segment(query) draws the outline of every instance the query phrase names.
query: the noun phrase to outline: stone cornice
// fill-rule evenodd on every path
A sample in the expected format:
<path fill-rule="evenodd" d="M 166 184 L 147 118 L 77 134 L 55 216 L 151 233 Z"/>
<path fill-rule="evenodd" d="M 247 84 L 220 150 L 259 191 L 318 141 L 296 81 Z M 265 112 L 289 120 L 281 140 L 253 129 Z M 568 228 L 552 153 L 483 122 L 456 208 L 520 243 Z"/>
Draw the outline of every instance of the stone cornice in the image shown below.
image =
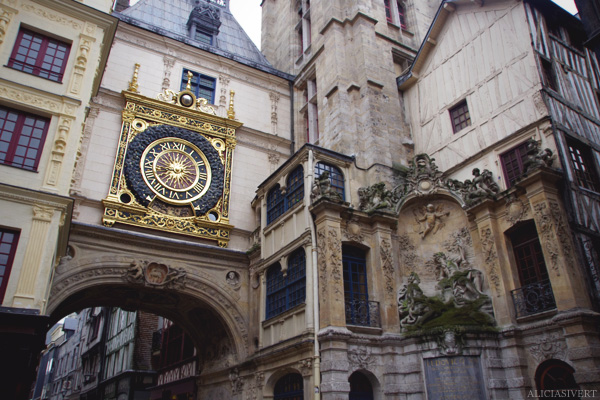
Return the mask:
<path fill-rule="evenodd" d="M 66 211 L 72 207 L 74 199 L 49 193 L 32 190 L 0 183 L 0 199 L 17 203 L 26 204 L 33 204 L 58 209 L 56 210 Z"/>
<path fill-rule="evenodd" d="M 76 99 L 47 92 L 31 87 L 22 85 L 11 81 L 0 79 L 0 97 L 11 102 L 24 105 L 28 107 L 54 115 L 75 117 L 77 113 L 77 109 L 82 105 L 81 101 Z"/>

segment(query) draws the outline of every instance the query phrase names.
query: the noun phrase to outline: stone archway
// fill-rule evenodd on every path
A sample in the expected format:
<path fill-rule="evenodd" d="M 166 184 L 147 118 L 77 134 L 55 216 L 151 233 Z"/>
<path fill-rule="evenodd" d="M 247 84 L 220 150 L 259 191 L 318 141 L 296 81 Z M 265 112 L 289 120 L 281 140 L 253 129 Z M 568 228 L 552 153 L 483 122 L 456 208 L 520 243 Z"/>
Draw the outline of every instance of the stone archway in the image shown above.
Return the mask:
<path fill-rule="evenodd" d="M 230 343 L 219 343 L 219 347 L 228 349 L 228 355 L 211 353 L 216 358 L 225 358 L 211 369 L 224 369 L 242 362 L 248 355 L 249 340 L 247 303 L 243 298 L 247 289 L 247 261 L 244 253 L 184 242 L 167 243 L 163 240 L 116 230 L 88 226 L 74 229 L 71 236 L 69 256 L 63 258 L 55 270 L 46 311 L 52 322 L 71 312 L 94 306 L 115 306 L 127 309 L 137 309 L 160 315 L 174 321 L 188 332 L 198 348 L 226 337 Z"/>

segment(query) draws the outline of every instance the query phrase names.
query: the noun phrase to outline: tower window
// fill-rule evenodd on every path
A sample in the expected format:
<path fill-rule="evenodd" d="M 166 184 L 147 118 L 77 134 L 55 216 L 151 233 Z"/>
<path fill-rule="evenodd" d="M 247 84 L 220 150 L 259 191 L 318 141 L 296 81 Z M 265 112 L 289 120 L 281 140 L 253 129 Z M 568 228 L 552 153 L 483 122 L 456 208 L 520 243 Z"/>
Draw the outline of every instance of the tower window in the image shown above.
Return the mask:
<path fill-rule="evenodd" d="M 406 29 L 406 24 L 405 11 L 404 7 L 401 2 L 397 2 L 398 20 L 399 23 L 402 29 Z"/>
<path fill-rule="evenodd" d="M 7 66 L 18 70 L 57 82 L 62 82 L 63 76 L 70 50 L 70 44 L 21 28 L 17 36 L 17 39 Z"/>

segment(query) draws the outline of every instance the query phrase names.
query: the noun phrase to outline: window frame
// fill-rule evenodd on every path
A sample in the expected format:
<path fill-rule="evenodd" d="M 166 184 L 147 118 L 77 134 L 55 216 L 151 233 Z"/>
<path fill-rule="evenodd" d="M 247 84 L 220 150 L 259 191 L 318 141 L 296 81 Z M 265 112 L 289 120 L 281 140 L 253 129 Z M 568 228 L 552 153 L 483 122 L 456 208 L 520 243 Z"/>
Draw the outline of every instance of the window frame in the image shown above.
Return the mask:
<path fill-rule="evenodd" d="M 7 228 L 0 226 L 0 255 L 6 255 L 6 262 L 3 264 L 0 263 L 0 267 L 4 267 L 4 271 L 0 275 L 0 304 L 2 303 L 7 289 L 14 260 L 18 246 L 20 234 L 20 230 L 12 228 Z M 8 242 L 5 242 L 5 235 L 9 234 L 13 236 L 12 237 L 9 247 L 8 252 L 4 252 L 4 245 Z"/>
<path fill-rule="evenodd" d="M 301 400 L 304 398 L 304 394 L 303 390 L 304 382 L 302 375 L 297 373 L 290 373 L 278 379 L 275 384 L 273 390 L 273 400 Z"/>
<path fill-rule="evenodd" d="M 15 40 L 13 48 L 6 67 L 58 83 L 62 83 L 69 59 L 71 47 L 71 43 L 66 42 L 36 31 L 22 27 L 21 26 Z M 41 40 L 40 47 L 36 54 L 34 63 L 27 62 L 28 56 L 25 61 L 18 61 L 19 51 L 23 48 L 23 42 L 26 40 L 25 35 L 31 35 L 31 41 L 36 39 Z M 56 47 L 64 46 L 64 57 L 61 59 L 60 72 L 52 71 L 53 64 L 58 58 L 49 54 L 49 45 L 56 45 Z M 47 57 L 52 57 L 52 63 L 50 68 L 42 68 L 46 61 Z M 26 48 L 30 50 L 31 46 Z M 52 76 L 57 78 L 53 80 Z"/>
<path fill-rule="evenodd" d="M 296 307 L 306 302 L 306 254 L 305 249 L 301 247 L 290 254 L 287 259 L 287 267 L 285 273 L 282 269 L 280 263 L 275 263 L 267 269 L 266 276 L 266 303 L 265 318 L 268 320 Z"/>
<path fill-rule="evenodd" d="M 304 170 L 302 165 L 299 165 L 289 173 L 286 182 L 286 193 L 284 194 L 279 184 L 278 184 L 268 191 L 266 198 L 267 206 L 267 225 L 270 224 L 298 203 L 302 203 L 305 194 L 304 187 Z"/>
<path fill-rule="evenodd" d="M 472 122 L 470 116 L 470 112 L 466 98 L 457 103 L 453 106 L 449 108 L 450 121 L 452 126 L 453 132 L 455 134 L 472 125 Z M 457 123 L 457 118 L 459 119 Z"/>
<path fill-rule="evenodd" d="M 587 147 L 581 142 L 573 138 L 567 137 L 566 140 L 566 145 L 570 162 L 571 169 L 573 174 L 573 182 L 580 187 L 597 193 L 600 192 L 600 180 L 598 176 L 596 159 L 591 148 Z"/>
<path fill-rule="evenodd" d="M 187 85 L 188 81 L 188 72 L 192 72 L 191 86 L 191 90 L 197 98 L 204 98 L 211 104 L 215 105 L 216 87 L 216 78 L 191 70 L 187 68 L 183 68 L 180 90 L 186 90 Z M 212 82 L 212 87 L 205 85 L 201 85 L 201 80 L 203 79 L 208 80 Z M 203 95 L 210 91 L 210 98 L 205 98 L 207 97 Z"/>
<path fill-rule="evenodd" d="M 0 105 L 0 113 L 6 112 L 5 116 L 0 116 L 0 164 L 36 172 L 38 169 L 50 125 L 51 119 L 49 118 L 3 106 Z M 34 157 L 26 157 L 31 149 L 35 149 L 36 153 Z M 13 131 L 5 130 L 8 123 L 13 123 Z M 39 141 L 37 147 L 30 147 L 30 144 L 35 140 Z M 29 139 L 26 147 L 21 143 L 24 137 Z M 23 134 L 24 128 L 31 130 L 29 136 Z M 2 143 L 8 143 L 5 153 L 2 149 Z M 15 157 L 24 159 L 19 163 L 15 165 Z M 34 160 L 32 165 L 24 165 L 28 160 Z M 8 120 L 11 115 L 17 116 L 14 121 Z M 34 136 L 35 132 L 42 130 L 38 138 Z M 24 148 L 23 155 L 17 153 Z M 43 127 L 38 126 L 39 122 L 43 124 Z M 4 140 L 7 136 L 11 136 L 8 140 Z M 33 122 L 28 123 L 32 118 Z"/>
<path fill-rule="evenodd" d="M 527 150 L 528 142 L 525 141 L 500 154 L 499 156 L 503 174 L 506 184 L 507 189 L 513 186 L 522 175 L 524 171 L 525 162 L 527 157 Z M 511 160 L 507 158 L 514 156 Z"/>

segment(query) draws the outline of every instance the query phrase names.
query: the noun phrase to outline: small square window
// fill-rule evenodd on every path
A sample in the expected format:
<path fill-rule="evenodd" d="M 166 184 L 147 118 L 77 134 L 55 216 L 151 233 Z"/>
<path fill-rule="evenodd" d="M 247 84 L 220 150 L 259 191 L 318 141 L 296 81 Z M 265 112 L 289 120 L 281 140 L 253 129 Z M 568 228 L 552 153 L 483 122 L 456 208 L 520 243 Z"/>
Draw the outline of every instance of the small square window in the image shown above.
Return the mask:
<path fill-rule="evenodd" d="M 18 70 L 57 82 L 62 82 L 63 77 L 70 50 L 70 44 L 69 44 L 29 30 L 21 28 L 19 32 L 10 58 L 7 66 Z"/>
<path fill-rule="evenodd" d="M 471 125 L 470 115 L 466 100 L 463 100 L 455 106 L 449 110 L 453 129 L 453 132 L 456 133 L 466 127 Z"/>

